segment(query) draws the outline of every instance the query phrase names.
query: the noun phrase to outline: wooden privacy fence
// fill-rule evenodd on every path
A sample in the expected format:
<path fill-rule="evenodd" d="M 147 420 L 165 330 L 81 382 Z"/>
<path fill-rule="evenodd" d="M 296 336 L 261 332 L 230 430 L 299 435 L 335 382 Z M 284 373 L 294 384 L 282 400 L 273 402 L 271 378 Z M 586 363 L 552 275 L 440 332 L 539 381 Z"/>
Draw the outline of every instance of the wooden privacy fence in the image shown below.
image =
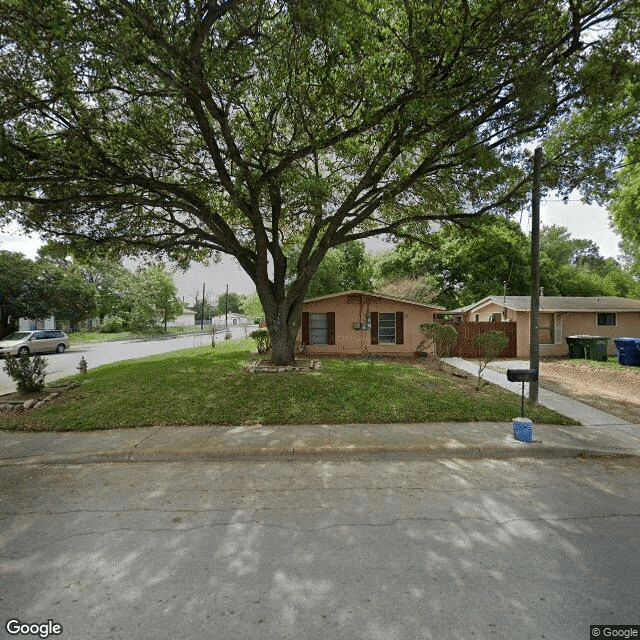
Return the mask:
<path fill-rule="evenodd" d="M 458 338 L 451 355 L 464 358 L 476 358 L 478 355 L 478 351 L 472 344 L 474 337 L 481 333 L 486 333 L 492 331 L 501 331 L 508 337 L 508 345 L 502 351 L 499 356 L 501 358 L 517 358 L 517 323 L 513 322 L 467 322 L 439 321 L 440 324 L 454 325 L 458 333 Z"/>

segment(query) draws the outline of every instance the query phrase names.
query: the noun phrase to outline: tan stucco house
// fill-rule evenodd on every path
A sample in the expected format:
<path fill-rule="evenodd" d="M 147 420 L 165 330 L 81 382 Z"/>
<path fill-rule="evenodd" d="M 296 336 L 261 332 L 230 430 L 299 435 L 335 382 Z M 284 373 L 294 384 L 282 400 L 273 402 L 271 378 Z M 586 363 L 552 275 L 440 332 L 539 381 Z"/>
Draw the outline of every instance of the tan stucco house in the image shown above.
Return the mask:
<path fill-rule="evenodd" d="M 564 337 L 576 335 L 585 335 L 609 337 L 608 352 L 615 355 L 614 337 L 640 337 L 640 301 L 616 297 L 580 297 L 540 296 L 539 327 L 540 356 L 566 355 L 569 349 Z M 530 296 L 490 296 L 471 305 L 447 313 L 464 322 L 517 322 L 517 357 L 528 357 L 530 337 Z"/>
<path fill-rule="evenodd" d="M 302 324 L 297 341 L 298 349 L 309 355 L 330 355 L 374 353 L 388 355 L 414 355 L 421 340 L 419 329 L 420 324 L 433 322 L 435 312 L 442 312 L 444 308 L 361 291 L 348 291 L 305 300 L 302 312 Z"/>

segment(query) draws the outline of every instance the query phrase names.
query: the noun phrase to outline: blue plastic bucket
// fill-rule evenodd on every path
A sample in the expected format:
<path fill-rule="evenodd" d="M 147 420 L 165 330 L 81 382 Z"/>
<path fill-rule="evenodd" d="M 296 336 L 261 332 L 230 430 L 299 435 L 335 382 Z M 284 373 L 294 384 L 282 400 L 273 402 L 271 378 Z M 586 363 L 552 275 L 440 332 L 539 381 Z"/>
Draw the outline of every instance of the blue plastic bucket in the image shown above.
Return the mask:
<path fill-rule="evenodd" d="M 515 439 L 524 442 L 531 442 L 533 437 L 533 424 L 531 420 L 527 418 L 513 418 L 513 427 L 514 435 Z"/>

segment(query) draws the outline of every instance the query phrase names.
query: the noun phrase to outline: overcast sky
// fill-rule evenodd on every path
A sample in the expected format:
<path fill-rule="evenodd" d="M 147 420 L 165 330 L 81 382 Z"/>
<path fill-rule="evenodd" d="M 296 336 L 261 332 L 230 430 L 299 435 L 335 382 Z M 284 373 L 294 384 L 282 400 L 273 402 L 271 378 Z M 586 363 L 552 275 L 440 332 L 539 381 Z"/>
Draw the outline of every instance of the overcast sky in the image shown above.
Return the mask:
<path fill-rule="evenodd" d="M 611 230 L 607 211 L 600 207 L 586 205 L 577 200 L 573 200 L 566 204 L 558 200 L 548 199 L 541 206 L 541 223 L 545 225 L 554 224 L 567 227 L 573 238 L 591 239 L 599 246 L 601 255 L 616 258 L 619 253 L 618 245 L 620 238 Z M 206 267 L 195 263 L 186 273 L 176 272 L 174 278 L 181 298 L 188 304 L 193 304 L 196 290 L 201 293 L 204 282 L 208 298 L 214 299 L 225 291 L 227 284 L 232 292 L 247 294 L 254 292 L 254 284 L 232 257 L 224 256 L 220 262 Z M 41 243 L 37 236 L 24 236 L 16 226 L 0 230 L 0 249 L 20 252 L 33 259 Z M 524 214 L 521 224 L 526 234 L 530 231 L 530 214 Z"/>

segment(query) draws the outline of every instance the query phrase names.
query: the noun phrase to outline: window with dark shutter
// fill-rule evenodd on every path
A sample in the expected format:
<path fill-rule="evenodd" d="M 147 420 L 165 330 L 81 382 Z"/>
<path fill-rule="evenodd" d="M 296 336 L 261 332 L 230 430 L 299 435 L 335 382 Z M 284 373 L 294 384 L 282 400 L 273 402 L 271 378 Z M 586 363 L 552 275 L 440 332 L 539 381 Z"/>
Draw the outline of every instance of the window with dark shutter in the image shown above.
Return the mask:
<path fill-rule="evenodd" d="M 396 344 L 400 345 L 404 344 L 404 325 L 403 327 L 404 313 L 400 311 L 396 313 L 396 338 L 395 340 Z"/>
<path fill-rule="evenodd" d="M 381 344 L 392 344 L 396 343 L 396 314 L 392 312 L 388 313 L 378 313 L 378 342 Z"/>
<path fill-rule="evenodd" d="M 303 343 L 311 345 L 330 345 L 335 344 L 335 312 L 319 313 L 313 313 L 303 312 L 302 317 L 302 339 Z"/>
<path fill-rule="evenodd" d="M 378 312 L 371 312 L 371 345 L 378 345 Z"/>

